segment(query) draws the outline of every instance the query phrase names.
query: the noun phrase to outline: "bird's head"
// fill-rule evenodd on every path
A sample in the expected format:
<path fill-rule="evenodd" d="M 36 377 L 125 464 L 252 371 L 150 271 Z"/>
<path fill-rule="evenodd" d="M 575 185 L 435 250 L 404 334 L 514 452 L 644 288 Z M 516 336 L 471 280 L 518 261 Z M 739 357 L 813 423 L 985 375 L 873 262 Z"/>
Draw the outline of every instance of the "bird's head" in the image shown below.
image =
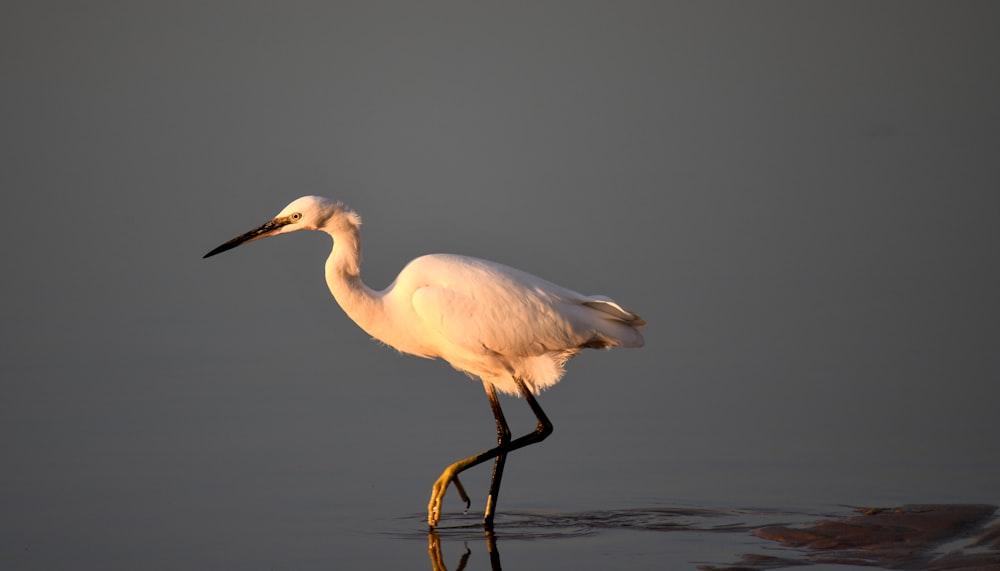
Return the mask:
<path fill-rule="evenodd" d="M 274 218 L 251 230 L 224 243 L 203 256 L 205 258 L 227 251 L 241 245 L 261 238 L 303 230 L 322 230 L 332 234 L 358 228 L 361 223 L 360 217 L 341 203 L 320 196 L 304 196 L 293 201 L 280 211 Z"/>

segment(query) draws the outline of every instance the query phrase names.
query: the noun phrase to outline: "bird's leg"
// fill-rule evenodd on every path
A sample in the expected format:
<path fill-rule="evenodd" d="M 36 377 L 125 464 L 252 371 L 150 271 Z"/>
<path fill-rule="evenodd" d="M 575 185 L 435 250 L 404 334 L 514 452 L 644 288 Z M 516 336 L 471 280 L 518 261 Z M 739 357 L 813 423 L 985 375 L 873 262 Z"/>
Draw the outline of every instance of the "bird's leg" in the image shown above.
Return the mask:
<path fill-rule="evenodd" d="M 522 379 L 513 378 L 539 422 L 534 431 L 507 443 L 456 462 L 447 467 L 436 481 L 432 489 L 432 493 L 428 508 L 428 521 L 430 528 L 434 528 L 440 519 L 443 497 L 449 483 L 457 481 L 457 475 L 463 471 L 493 458 L 497 458 L 519 448 L 542 441 L 552 432 L 553 426 Z M 488 517 L 484 519 L 484 527 L 490 531 L 493 526 L 492 515 L 495 511 L 496 494 L 493 488 L 493 483 L 499 489 L 499 479 L 495 475 L 491 486 L 492 510 L 488 504 Z M 498 426 L 498 440 L 500 440 L 500 425 L 502 417 L 502 411 L 497 418 Z M 487 394 L 489 397 L 492 386 L 487 385 Z M 491 407 L 496 394 L 494 389 Z M 496 411 L 500 409 L 497 399 Z"/>
<path fill-rule="evenodd" d="M 495 510 L 507 454 L 506 450 L 509 446 L 511 441 L 511 434 L 499 403 L 495 388 L 491 383 L 484 383 L 497 426 L 497 449 L 502 451 L 495 458 L 494 466 L 491 481 L 484 517 L 484 525 L 488 530 L 492 528 Z"/>
<path fill-rule="evenodd" d="M 538 422 L 535 430 L 513 441 L 509 441 L 509 430 L 506 437 L 507 443 L 497 447 L 503 450 L 498 453 L 497 459 L 500 469 L 500 474 L 495 468 L 490 490 L 484 521 L 484 527 L 488 532 L 492 531 L 496 500 L 499 490 L 503 464 L 501 458 L 505 459 L 507 453 L 541 441 L 551 434 L 553 430 L 553 426 L 522 379 L 514 377 L 516 384 L 535 415 Z M 499 412 L 498 421 L 498 432 L 502 413 L 497 402 L 495 414 Z"/>
<path fill-rule="evenodd" d="M 498 443 L 498 449 L 510 442 L 510 432 L 499 403 L 495 388 L 491 383 L 484 383 L 491 406 L 497 423 Z M 507 454 L 501 454 L 496 457 L 487 508 L 487 513 L 493 513 L 489 506 L 495 506 L 496 498 L 498 492 L 503 469 Z M 460 496 L 466 505 L 466 511 L 470 507 L 471 501 L 456 473 L 452 478 L 452 482 Z"/>
<path fill-rule="evenodd" d="M 510 450 L 514 450 L 530 444 L 536 443 L 542 441 L 553 432 L 553 426 L 522 379 L 515 377 L 513 378 L 538 421 L 535 431 L 519 438 L 511 443 Z"/>
<path fill-rule="evenodd" d="M 467 511 L 471 505 L 471 501 L 463 486 L 459 480 L 457 473 L 452 479 L 452 483 L 455 487 L 459 495 L 462 500 L 466 505 L 464 514 L 468 512 Z"/>
<path fill-rule="evenodd" d="M 498 443 L 497 447 L 454 463 L 446 468 L 434 484 L 430 501 L 428 507 L 428 521 L 430 528 L 434 527 L 440 519 L 442 503 L 448 485 L 453 482 L 459 494 L 466 503 L 466 509 L 470 504 L 470 500 L 458 478 L 458 474 L 471 467 L 479 464 L 491 458 L 495 458 L 494 473 L 495 489 L 492 483 L 487 507 L 488 513 L 493 513 L 489 506 L 495 506 L 496 490 L 498 490 L 506 454 L 506 446 L 510 441 L 510 432 L 500 406 L 495 388 L 491 383 L 483 382 L 497 423 Z"/>

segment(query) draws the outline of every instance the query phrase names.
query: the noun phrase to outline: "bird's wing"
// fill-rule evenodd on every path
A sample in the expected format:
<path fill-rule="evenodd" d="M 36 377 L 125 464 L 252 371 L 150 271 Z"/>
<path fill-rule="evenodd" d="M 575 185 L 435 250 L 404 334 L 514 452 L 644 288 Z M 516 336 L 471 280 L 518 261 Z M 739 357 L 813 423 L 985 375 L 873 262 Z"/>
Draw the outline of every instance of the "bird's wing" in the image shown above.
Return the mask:
<path fill-rule="evenodd" d="M 452 342 L 474 351 L 488 351 L 506 355 L 530 356 L 575 347 L 586 341 L 575 329 L 570 308 L 581 304 L 565 298 L 576 294 L 522 272 L 501 266 L 462 259 L 460 264 L 449 266 L 449 278 L 414 289 L 412 296 L 413 309 L 427 327 L 438 332 Z M 440 277 L 440 267 L 435 274 Z"/>

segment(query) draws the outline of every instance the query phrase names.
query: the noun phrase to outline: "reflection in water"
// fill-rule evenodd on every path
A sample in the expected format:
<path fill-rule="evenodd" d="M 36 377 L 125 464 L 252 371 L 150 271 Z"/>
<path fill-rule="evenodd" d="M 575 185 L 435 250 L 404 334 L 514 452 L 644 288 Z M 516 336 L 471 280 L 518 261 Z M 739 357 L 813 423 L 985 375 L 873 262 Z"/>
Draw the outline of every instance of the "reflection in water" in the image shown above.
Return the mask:
<path fill-rule="evenodd" d="M 495 535 L 501 540 L 513 540 L 578 537 L 597 533 L 603 529 L 631 529 L 657 531 L 710 531 L 729 532 L 754 529 L 770 524 L 804 522 L 815 518 L 817 514 L 797 514 L 774 510 L 716 509 L 676 507 L 652 507 L 612 510 L 602 510 L 570 513 L 549 511 L 510 511 L 498 515 Z M 473 514 L 450 514 L 448 524 L 436 527 L 436 533 L 446 539 L 478 540 L 484 535 L 480 516 Z M 423 527 L 422 515 L 413 515 L 414 527 Z M 413 538 L 418 534 L 403 532 L 399 536 Z"/>
<path fill-rule="evenodd" d="M 782 544 L 780 555 L 744 554 L 738 563 L 698 566 L 710 571 L 763 570 L 817 564 L 916 569 L 958 569 L 980 571 L 1000 569 L 1000 521 L 995 518 L 996 505 L 908 505 L 895 508 L 857 509 L 850 515 L 831 516 L 771 510 L 732 510 L 689 508 L 652 508 L 594 511 L 569 514 L 553 512 L 515 512 L 504 514 L 503 521 L 497 521 L 496 532 L 485 532 L 475 516 L 459 518 L 456 524 L 427 533 L 428 551 L 433 571 L 447 570 L 442 553 L 442 538 L 465 541 L 465 551 L 453 571 L 465 569 L 474 550 L 468 544 L 484 541 L 492 569 L 501 569 L 497 542 L 579 537 L 598 533 L 605 529 L 738 533 Z"/>
<path fill-rule="evenodd" d="M 440 536 L 432 528 L 428 533 L 428 551 L 433 571 L 448 571 L 442 555 Z M 491 569 L 497 571 L 501 569 L 500 558 L 496 545 L 496 537 L 493 531 L 484 531 L 486 547 L 490 559 Z M 466 544 L 465 552 L 461 557 L 454 571 L 461 571 L 465 569 L 472 552 Z"/>
<path fill-rule="evenodd" d="M 508 512 L 498 515 L 495 531 L 484 531 L 479 516 L 472 514 L 451 515 L 448 520 L 449 524 L 427 532 L 428 554 L 433 571 L 460 571 L 465 569 L 478 543 L 483 541 L 490 560 L 490 568 L 495 571 L 501 569 L 498 542 L 582 537 L 598 533 L 603 529 L 628 529 L 662 531 L 703 531 L 728 532 L 745 531 L 760 527 L 762 520 L 772 523 L 794 521 L 788 514 L 758 510 L 724 510 L 693 508 L 657 507 L 570 513 L 554 512 Z M 464 552 L 453 568 L 449 568 L 442 553 L 442 540 L 464 541 Z M 417 534 L 403 533 L 404 537 L 415 538 Z M 412 517 L 421 524 L 422 515 Z M 775 519 L 779 513 L 784 517 Z"/>

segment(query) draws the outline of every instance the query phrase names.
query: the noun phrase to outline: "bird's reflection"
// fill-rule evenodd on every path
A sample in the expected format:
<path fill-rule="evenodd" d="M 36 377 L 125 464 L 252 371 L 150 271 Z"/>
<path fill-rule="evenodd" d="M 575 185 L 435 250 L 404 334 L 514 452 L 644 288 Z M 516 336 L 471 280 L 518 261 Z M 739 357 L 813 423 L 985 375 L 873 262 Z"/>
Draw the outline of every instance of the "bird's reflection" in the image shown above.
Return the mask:
<path fill-rule="evenodd" d="M 428 531 L 428 553 L 431 563 L 433 571 L 448 571 L 442 553 L 440 537 L 434 530 Z M 485 531 L 485 538 L 486 549 L 489 556 L 492 571 L 498 571 L 501 569 L 500 558 L 496 545 L 496 535 L 491 531 Z M 466 542 L 465 552 L 460 558 L 455 571 L 461 571 L 465 569 L 472 552 Z"/>

